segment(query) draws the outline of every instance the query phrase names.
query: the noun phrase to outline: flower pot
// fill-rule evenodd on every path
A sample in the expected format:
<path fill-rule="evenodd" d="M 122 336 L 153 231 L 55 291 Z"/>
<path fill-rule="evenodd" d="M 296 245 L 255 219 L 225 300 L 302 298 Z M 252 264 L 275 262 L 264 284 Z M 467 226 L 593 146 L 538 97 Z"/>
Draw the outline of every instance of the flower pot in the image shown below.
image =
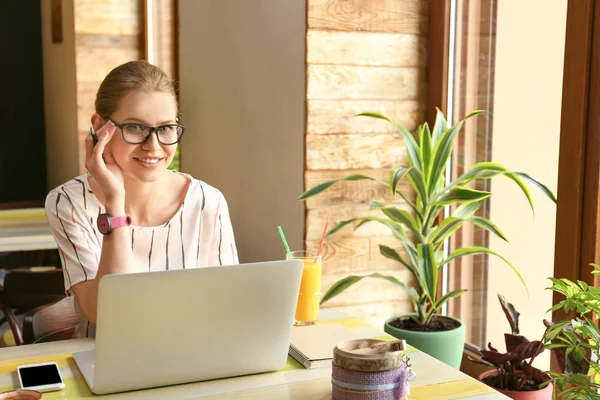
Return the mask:
<path fill-rule="evenodd" d="M 427 332 L 414 331 L 396 328 L 388 323 L 393 320 L 405 318 L 417 315 L 414 313 L 407 313 L 391 318 L 386 321 L 384 327 L 385 332 L 397 338 L 406 340 L 408 344 L 415 347 L 421 351 L 459 370 L 461 364 L 464 347 L 465 335 L 465 327 L 460 320 L 454 318 L 448 317 L 459 322 L 460 326 L 455 329 L 447 331 Z"/>
<path fill-rule="evenodd" d="M 537 390 L 533 391 L 524 391 L 524 392 L 499 389 L 492 386 L 490 387 L 514 400 L 552 400 L 553 396 L 553 387 L 552 382 L 542 389 Z M 491 370 L 483 373 L 478 377 L 480 381 L 484 382 L 483 379 L 488 376 L 497 374 L 497 370 Z"/>

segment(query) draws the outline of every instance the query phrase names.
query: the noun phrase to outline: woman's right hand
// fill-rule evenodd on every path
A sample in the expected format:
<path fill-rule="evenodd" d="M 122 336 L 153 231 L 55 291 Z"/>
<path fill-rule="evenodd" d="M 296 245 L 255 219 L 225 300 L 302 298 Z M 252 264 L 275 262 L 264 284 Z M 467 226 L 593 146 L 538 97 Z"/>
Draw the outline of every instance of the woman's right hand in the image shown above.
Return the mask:
<path fill-rule="evenodd" d="M 96 131 L 98 138 L 98 143 L 94 145 L 92 136 L 88 135 L 85 141 L 86 149 L 86 155 L 85 166 L 94 179 L 100 187 L 104 195 L 106 203 L 117 202 L 124 203 L 125 195 L 123 172 L 114 159 L 108 145 L 109 142 L 118 129 L 111 121 L 107 121 L 101 128 Z"/>

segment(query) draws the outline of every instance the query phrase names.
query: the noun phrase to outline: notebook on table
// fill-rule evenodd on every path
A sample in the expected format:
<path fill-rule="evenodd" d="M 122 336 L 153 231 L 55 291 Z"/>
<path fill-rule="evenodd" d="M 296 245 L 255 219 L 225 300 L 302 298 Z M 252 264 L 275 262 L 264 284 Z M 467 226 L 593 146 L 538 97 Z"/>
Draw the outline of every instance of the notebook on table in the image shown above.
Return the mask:
<path fill-rule="evenodd" d="M 292 331 L 289 355 L 297 361 L 307 369 L 330 367 L 333 359 L 333 348 L 340 342 L 357 338 L 357 335 L 347 328 L 340 324 L 321 324 L 323 325 L 301 326 L 303 327 L 294 326 Z"/>

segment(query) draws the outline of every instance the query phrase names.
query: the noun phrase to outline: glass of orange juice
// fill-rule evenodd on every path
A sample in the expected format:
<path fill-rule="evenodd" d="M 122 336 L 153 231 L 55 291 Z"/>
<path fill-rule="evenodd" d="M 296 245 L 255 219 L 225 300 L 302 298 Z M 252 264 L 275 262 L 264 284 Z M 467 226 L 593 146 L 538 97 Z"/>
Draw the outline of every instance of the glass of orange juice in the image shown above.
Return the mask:
<path fill-rule="evenodd" d="M 319 311 L 319 304 L 322 292 L 322 256 L 308 251 L 301 250 L 292 252 L 285 257 L 288 259 L 298 259 L 303 261 L 304 267 L 297 305 L 295 316 L 295 321 L 294 325 L 300 326 L 311 325 L 317 322 Z"/>

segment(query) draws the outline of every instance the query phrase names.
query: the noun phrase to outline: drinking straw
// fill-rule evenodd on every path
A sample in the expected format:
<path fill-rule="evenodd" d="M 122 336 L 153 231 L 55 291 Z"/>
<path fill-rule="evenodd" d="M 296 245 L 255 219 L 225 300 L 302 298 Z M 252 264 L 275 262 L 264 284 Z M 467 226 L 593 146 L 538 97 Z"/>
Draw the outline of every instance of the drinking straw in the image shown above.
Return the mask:
<path fill-rule="evenodd" d="M 290 259 L 294 258 L 293 257 L 289 248 L 288 244 L 286 240 L 283 232 L 281 226 L 278 226 L 278 230 L 280 235 L 286 251 Z"/>
<path fill-rule="evenodd" d="M 315 260 L 316 263 L 317 261 L 319 256 L 321 252 L 324 241 L 326 234 L 328 226 L 328 222 L 326 222 L 320 243 L 318 249 Z"/>

